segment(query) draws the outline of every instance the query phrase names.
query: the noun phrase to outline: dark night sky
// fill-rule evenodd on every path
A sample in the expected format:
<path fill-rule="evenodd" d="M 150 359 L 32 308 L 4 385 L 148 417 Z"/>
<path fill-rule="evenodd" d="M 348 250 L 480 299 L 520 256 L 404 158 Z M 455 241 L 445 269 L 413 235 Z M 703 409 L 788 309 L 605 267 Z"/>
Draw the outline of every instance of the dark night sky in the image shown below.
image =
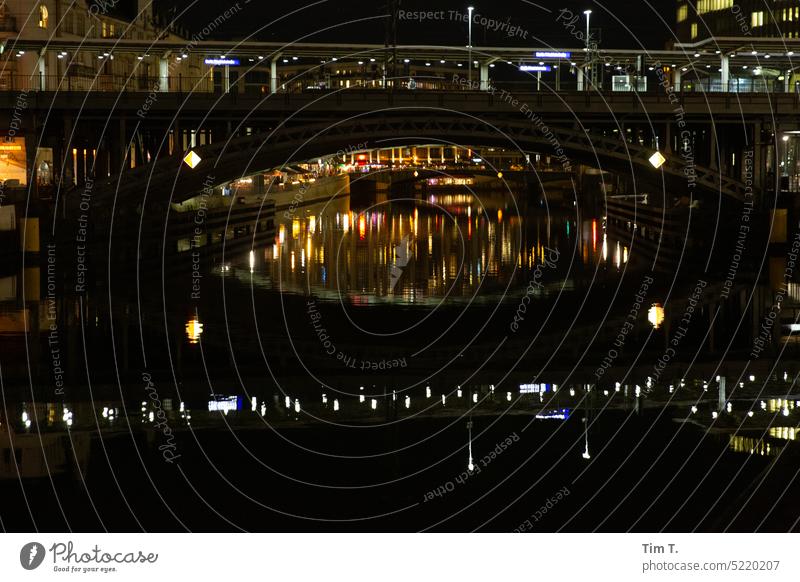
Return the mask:
<path fill-rule="evenodd" d="M 601 48 L 641 47 L 660 49 L 671 36 L 675 17 L 675 0 L 654 0 L 650 3 L 637 0 L 576 1 L 572 0 L 473 0 L 476 13 L 499 22 L 507 22 L 529 32 L 527 39 L 508 37 L 503 31 L 491 31 L 479 26 L 473 26 L 473 45 L 552 46 L 579 46 L 581 42 L 569 34 L 556 18 L 561 8 L 568 8 L 582 16 L 575 29 L 584 30 L 583 9 L 592 8 L 592 28 L 600 27 L 602 36 Z M 238 0 L 242 9 L 237 17 L 228 22 L 218 38 L 240 38 L 254 33 L 259 40 L 291 41 L 305 37 L 305 41 L 383 43 L 385 39 L 386 0 L 359 1 L 337 0 L 250 0 Z M 445 10 L 445 21 L 422 23 L 407 21 L 400 22 L 398 44 L 466 44 L 467 23 L 448 19 L 448 10 L 465 10 L 471 1 L 415 0 L 402 0 L 401 9 L 409 11 L 424 10 Z M 230 0 L 155 0 L 160 8 L 175 6 L 179 12 L 191 6 L 180 22 L 189 30 L 197 30 L 231 6 Z M 280 17 L 299 9 L 297 13 L 275 22 Z"/>

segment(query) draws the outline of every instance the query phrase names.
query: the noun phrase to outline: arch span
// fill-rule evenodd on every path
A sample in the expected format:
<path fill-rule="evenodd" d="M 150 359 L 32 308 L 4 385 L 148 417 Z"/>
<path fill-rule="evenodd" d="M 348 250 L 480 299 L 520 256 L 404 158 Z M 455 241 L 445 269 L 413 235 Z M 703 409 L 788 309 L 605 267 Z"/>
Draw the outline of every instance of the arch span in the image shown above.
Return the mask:
<path fill-rule="evenodd" d="M 350 148 L 380 148 L 415 143 L 437 142 L 513 148 L 562 158 L 566 164 L 582 163 L 605 170 L 632 175 L 641 189 L 660 190 L 664 187 L 675 194 L 721 195 L 734 200 L 743 200 L 747 185 L 709 168 L 694 165 L 677 155 L 665 155 L 666 161 L 658 170 L 649 161 L 655 150 L 626 142 L 619 135 L 605 136 L 563 127 L 537 125 L 528 119 L 476 118 L 464 115 L 444 114 L 441 110 L 413 108 L 405 111 L 392 110 L 390 114 L 367 114 L 332 123 L 306 122 L 293 125 L 288 123 L 273 131 L 211 144 L 192 150 L 203 160 L 193 169 L 182 163 L 183 155 L 166 157 L 95 185 L 95 201 L 115 199 L 117 206 L 141 203 L 146 193 L 148 201 L 161 203 L 180 202 L 194 196 L 211 182 L 217 185 L 251 174 L 299 161 L 322 157 Z"/>

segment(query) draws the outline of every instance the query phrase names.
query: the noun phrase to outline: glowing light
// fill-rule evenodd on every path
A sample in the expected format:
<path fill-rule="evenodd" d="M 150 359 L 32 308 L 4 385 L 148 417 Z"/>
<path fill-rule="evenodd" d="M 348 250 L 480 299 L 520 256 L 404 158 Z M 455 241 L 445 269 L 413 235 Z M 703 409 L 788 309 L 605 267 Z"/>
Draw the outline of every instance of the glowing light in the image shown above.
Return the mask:
<path fill-rule="evenodd" d="M 442 394 L 441 398 L 442 400 L 442 405 L 445 406 L 446 404 L 446 395 Z"/>
<path fill-rule="evenodd" d="M 460 386 L 457 389 L 457 397 L 460 398 L 462 397 L 462 390 Z"/>
<path fill-rule="evenodd" d="M 359 218 L 359 238 L 364 241 L 366 234 L 366 219 L 364 215 L 362 214 Z"/>
<path fill-rule="evenodd" d="M 288 396 L 286 396 L 285 399 L 285 406 L 287 409 L 291 407 L 291 398 Z"/>
<path fill-rule="evenodd" d="M 251 411 L 256 411 L 257 407 L 257 398 L 255 397 L 251 397 Z"/>
<path fill-rule="evenodd" d="M 411 402 L 410 396 L 407 395 L 405 398 L 405 406 L 408 410 L 410 408 Z"/>
<path fill-rule="evenodd" d="M 296 399 L 294 403 L 294 409 L 296 413 L 299 413 L 301 409 L 300 403 L 299 399 Z"/>
<path fill-rule="evenodd" d="M 511 402 L 512 398 L 512 393 L 508 391 L 506 395 L 507 401 Z"/>
<path fill-rule="evenodd" d="M 473 403 L 477 403 L 478 401 L 478 395 L 476 391 L 474 394 L 473 392 Z"/>
<path fill-rule="evenodd" d="M 200 338 L 203 332 L 203 324 L 197 319 L 190 319 L 186 324 L 185 328 L 186 334 L 190 344 L 195 344 L 199 343 Z"/>
<path fill-rule="evenodd" d="M 202 160 L 194 151 L 190 151 L 184 158 L 183 161 L 192 169 L 196 168 Z"/>
<path fill-rule="evenodd" d="M 659 152 L 655 152 L 649 159 L 649 161 L 654 168 L 658 169 L 666 162 L 666 158 Z"/>
<path fill-rule="evenodd" d="M 372 410 L 376 410 L 377 408 L 377 400 L 375 399 L 371 399 L 371 408 Z"/>
<path fill-rule="evenodd" d="M 429 386 L 427 387 L 426 388 L 426 398 L 431 398 L 431 390 Z"/>
<path fill-rule="evenodd" d="M 698 412 L 698 410 L 697 406 L 692 406 L 691 409 L 692 414 L 694 414 Z"/>
<path fill-rule="evenodd" d="M 328 401 L 327 396 L 324 392 L 322 395 L 322 402 L 323 404 L 327 404 Z"/>
<path fill-rule="evenodd" d="M 654 303 L 650 308 L 648 312 L 648 321 L 650 322 L 654 329 L 659 329 L 662 325 L 665 319 L 665 314 L 664 309 L 662 305 L 658 303 Z"/>
<path fill-rule="evenodd" d="M 333 406 L 333 410 L 335 411 L 339 411 L 339 403 L 338 399 L 334 399 Z"/>

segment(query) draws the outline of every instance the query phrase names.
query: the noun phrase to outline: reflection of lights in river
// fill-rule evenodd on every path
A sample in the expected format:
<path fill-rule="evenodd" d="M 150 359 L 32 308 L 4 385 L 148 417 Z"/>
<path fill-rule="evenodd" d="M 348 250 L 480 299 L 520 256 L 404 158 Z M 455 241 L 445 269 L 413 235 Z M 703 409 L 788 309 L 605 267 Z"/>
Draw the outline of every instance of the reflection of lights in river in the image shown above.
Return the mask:
<path fill-rule="evenodd" d="M 199 343 L 200 338 L 203 332 L 203 324 L 197 319 L 192 319 L 187 322 L 185 328 L 186 334 L 190 344 L 195 344 Z"/>
<path fill-rule="evenodd" d="M 663 323 L 665 318 L 665 314 L 664 309 L 662 305 L 658 303 L 653 303 L 648 312 L 648 321 L 650 322 L 654 329 L 659 329 Z"/>

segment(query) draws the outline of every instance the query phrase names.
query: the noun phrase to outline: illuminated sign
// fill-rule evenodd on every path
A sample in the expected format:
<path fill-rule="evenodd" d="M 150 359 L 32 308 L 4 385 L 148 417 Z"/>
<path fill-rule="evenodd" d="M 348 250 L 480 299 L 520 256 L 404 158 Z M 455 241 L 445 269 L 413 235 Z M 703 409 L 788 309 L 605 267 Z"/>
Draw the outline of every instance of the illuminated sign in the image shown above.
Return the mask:
<path fill-rule="evenodd" d="M 208 411 L 217 411 L 225 413 L 242 409 L 242 404 L 241 397 L 233 396 L 227 397 L 218 397 L 217 399 L 208 401 Z"/>
<path fill-rule="evenodd" d="M 568 59 L 572 56 L 570 52 L 561 52 L 541 51 L 537 51 L 534 55 L 538 58 L 549 58 Z"/>
<path fill-rule="evenodd" d="M 231 66 L 240 66 L 240 59 L 216 58 L 206 58 L 204 62 L 206 65 L 219 66 L 224 66 L 222 65 Z"/>
<path fill-rule="evenodd" d="M 521 71 L 530 72 L 551 72 L 551 67 L 547 65 L 523 65 L 519 67 Z"/>

